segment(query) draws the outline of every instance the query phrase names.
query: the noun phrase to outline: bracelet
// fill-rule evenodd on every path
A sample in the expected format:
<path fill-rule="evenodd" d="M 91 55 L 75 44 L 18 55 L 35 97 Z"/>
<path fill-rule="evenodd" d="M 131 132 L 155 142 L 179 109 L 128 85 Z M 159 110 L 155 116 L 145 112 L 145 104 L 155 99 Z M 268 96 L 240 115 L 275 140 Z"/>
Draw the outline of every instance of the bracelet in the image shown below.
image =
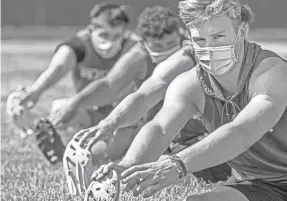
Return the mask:
<path fill-rule="evenodd" d="M 187 174 L 187 171 L 185 166 L 181 159 L 176 155 L 173 155 L 168 158 L 172 161 L 170 162 L 172 162 L 176 164 L 177 169 L 179 173 L 179 179 L 183 179 Z"/>

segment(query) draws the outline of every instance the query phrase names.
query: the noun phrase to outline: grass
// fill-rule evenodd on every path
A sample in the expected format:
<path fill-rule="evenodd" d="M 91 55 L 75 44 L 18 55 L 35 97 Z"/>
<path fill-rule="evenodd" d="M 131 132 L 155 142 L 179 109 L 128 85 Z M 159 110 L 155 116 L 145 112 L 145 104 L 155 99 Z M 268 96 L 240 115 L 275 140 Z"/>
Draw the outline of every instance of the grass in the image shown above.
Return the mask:
<path fill-rule="evenodd" d="M 74 200 L 68 195 L 68 191 L 61 164 L 54 166 L 48 166 L 37 149 L 33 138 L 22 140 L 7 122 L 5 115 L 5 103 L 8 95 L 20 85 L 29 85 L 35 80 L 46 67 L 49 61 L 55 40 L 59 40 L 56 35 L 51 43 L 45 38 L 46 42 L 36 43 L 37 47 L 33 46 L 29 39 L 18 43 L 20 41 L 3 41 L 6 45 L 2 47 L 1 57 L 2 57 L 1 69 L 2 75 L 1 112 L 2 116 L 1 121 L 1 200 L 5 201 L 20 200 L 34 201 L 47 200 Z M 163 190 L 151 198 L 145 200 L 165 200 L 169 201 L 182 200 L 189 194 L 197 194 L 214 188 L 214 185 L 192 178 L 180 185 L 172 186 Z M 36 114 L 47 115 L 53 99 L 66 97 L 73 94 L 70 78 L 69 75 L 54 87 L 48 90 L 41 98 L 35 110 Z M 121 191 L 121 200 L 133 201 L 136 200 L 144 200 L 140 196 L 135 198 L 130 194 Z M 286 50 L 283 51 L 287 58 Z M 8 45 L 14 42 L 14 46 Z M 19 35 L 18 31 L 13 33 Z M 28 36 L 29 31 L 26 30 Z M 76 198 L 75 200 L 81 200 Z"/>
<path fill-rule="evenodd" d="M 30 138 L 22 140 L 6 120 L 5 111 L 5 103 L 8 95 L 20 85 L 29 85 L 35 80 L 46 67 L 51 55 L 51 51 L 41 52 L 31 52 L 27 51 L 22 53 L 10 51 L 6 52 L 2 51 L 2 77 L 1 110 L 2 117 L 1 122 L 1 200 L 9 201 L 16 200 L 38 201 L 39 200 L 74 200 L 70 197 L 67 189 L 66 182 L 61 164 L 55 166 L 51 166 L 46 163 L 37 149 L 34 138 Z M 173 186 L 163 190 L 150 199 L 146 200 L 183 200 L 186 194 L 199 193 L 212 188 L 211 184 L 193 179 L 185 182 L 181 185 Z M 73 92 L 70 80 L 70 76 L 67 76 L 53 88 L 48 90 L 41 98 L 35 110 L 38 114 L 47 115 L 52 99 L 65 97 L 73 94 Z M 137 200 L 144 200 L 140 197 L 134 198 L 132 195 L 121 191 L 121 200 L 126 200 L 130 201 Z M 81 200 L 76 198 L 75 200 Z"/>

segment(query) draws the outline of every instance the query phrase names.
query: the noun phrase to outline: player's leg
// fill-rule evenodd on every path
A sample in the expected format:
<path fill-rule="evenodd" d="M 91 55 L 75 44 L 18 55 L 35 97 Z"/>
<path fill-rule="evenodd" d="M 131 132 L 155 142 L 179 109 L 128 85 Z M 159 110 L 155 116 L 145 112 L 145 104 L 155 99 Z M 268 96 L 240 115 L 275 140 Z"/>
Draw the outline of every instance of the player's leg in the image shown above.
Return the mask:
<path fill-rule="evenodd" d="M 241 192 L 235 189 L 229 187 L 223 186 L 221 186 L 216 189 L 210 192 L 198 195 L 193 195 L 189 196 L 184 200 L 187 201 L 252 201 L 248 199 L 247 199 Z"/>
<path fill-rule="evenodd" d="M 80 130 L 87 128 L 93 125 L 93 123 L 97 123 L 107 115 L 100 112 L 94 110 L 91 115 L 91 111 L 87 110 L 80 110 L 68 125 L 59 125 L 55 126 L 50 122 L 48 118 L 43 117 L 38 120 L 35 127 L 35 135 L 38 147 L 42 153 L 49 163 L 54 164 L 61 162 L 65 151 L 65 146 L 70 142 L 74 135 L 76 133 Z M 53 101 L 52 106 L 50 112 L 50 119 L 55 114 L 58 108 L 65 104 L 66 99 L 57 99 Z"/>
<path fill-rule="evenodd" d="M 187 201 L 199 201 L 197 200 L 204 201 L 283 201 L 287 200 L 287 184 L 276 182 L 269 182 L 257 180 L 252 181 L 247 181 L 236 183 L 232 185 L 221 186 L 213 191 L 199 195 L 193 195 L 186 198 Z"/>
<path fill-rule="evenodd" d="M 113 141 L 106 147 L 105 143 L 102 141 L 97 142 L 92 148 L 93 164 L 98 167 L 101 165 L 106 163 L 110 161 L 115 161 L 122 158 L 123 157 L 130 146 L 138 130 L 136 127 L 131 126 L 131 127 L 120 128 L 115 131 Z"/>
<path fill-rule="evenodd" d="M 58 131 L 64 134 L 61 134 L 67 143 L 71 140 L 75 133 L 76 133 L 81 130 L 90 128 L 91 127 L 99 124 L 99 122 L 105 118 L 113 108 L 111 107 L 113 106 L 107 106 L 96 109 L 91 108 L 89 109 L 83 110 L 79 110 L 72 120 L 70 121 L 68 125 L 65 125 Z"/>
<path fill-rule="evenodd" d="M 114 134 L 114 138 L 112 142 L 106 148 L 106 144 L 102 141 L 97 142 L 93 145 L 92 150 L 93 164 L 98 167 L 103 164 L 108 162 L 109 161 L 114 161 L 119 159 L 124 156 L 126 152 L 131 144 L 138 130 L 141 126 L 143 122 L 141 120 L 139 123 L 126 127 L 117 129 Z M 96 125 L 111 112 L 113 108 L 111 107 L 104 107 L 106 108 L 101 108 L 96 111 L 90 111 L 90 114 L 93 120 L 93 125 Z"/>

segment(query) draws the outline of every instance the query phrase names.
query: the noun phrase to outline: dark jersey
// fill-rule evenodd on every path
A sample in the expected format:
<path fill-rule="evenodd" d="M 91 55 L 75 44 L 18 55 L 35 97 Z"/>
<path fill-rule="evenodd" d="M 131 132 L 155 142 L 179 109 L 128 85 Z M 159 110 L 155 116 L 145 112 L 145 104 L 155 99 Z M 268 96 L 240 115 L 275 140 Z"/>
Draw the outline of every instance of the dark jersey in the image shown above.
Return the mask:
<path fill-rule="evenodd" d="M 227 162 L 236 172 L 240 180 L 261 180 L 268 182 L 287 183 L 287 120 L 287 109 L 286 107 L 281 117 L 277 122 L 275 126 L 268 131 L 265 135 L 250 148 L 233 159 Z M 243 66 L 242 67 L 240 80 L 238 93 L 231 101 L 241 110 L 248 105 L 251 100 L 253 95 L 250 91 L 250 82 L 251 76 L 256 68 L 268 58 L 275 57 L 280 58 L 278 55 L 270 51 L 262 49 L 259 45 L 245 41 L 244 48 Z M 202 117 L 199 117 L 207 128 L 211 128 L 212 131 L 225 124 L 228 123 L 238 115 L 231 107 L 224 107 L 225 102 L 218 99 L 212 95 L 214 89 L 212 87 L 209 76 L 205 72 L 201 72 L 200 68 L 197 68 L 198 72 L 198 80 L 202 75 L 202 80 L 205 84 L 203 88 L 205 92 L 205 102 L 204 111 Z M 212 92 L 207 93 L 208 89 Z"/>
<path fill-rule="evenodd" d="M 73 83 L 77 93 L 80 91 L 91 82 L 98 79 L 103 77 L 109 72 L 120 57 L 127 51 L 136 43 L 137 37 L 133 33 L 127 34 L 123 41 L 122 48 L 120 52 L 115 56 L 113 58 L 107 59 L 102 58 L 94 49 L 91 40 L 90 33 L 89 29 L 83 29 L 76 34 L 76 36 L 70 38 L 64 41 L 57 46 L 59 47 L 62 45 L 67 45 L 72 48 L 76 56 L 77 62 L 76 68 L 72 69 Z"/>

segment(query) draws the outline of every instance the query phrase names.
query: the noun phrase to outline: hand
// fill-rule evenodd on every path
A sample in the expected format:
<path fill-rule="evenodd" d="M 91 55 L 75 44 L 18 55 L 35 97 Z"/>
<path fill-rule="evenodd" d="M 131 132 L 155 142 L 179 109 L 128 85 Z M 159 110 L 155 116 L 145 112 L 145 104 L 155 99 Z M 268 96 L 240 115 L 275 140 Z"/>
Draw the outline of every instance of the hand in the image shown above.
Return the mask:
<path fill-rule="evenodd" d="M 158 191 L 164 188 L 173 184 L 177 184 L 181 182 L 179 178 L 179 172 L 178 172 L 175 164 L 168 159 L 162 161 L 158 161 L 141 165 L 137 165 L 130 168 L 126 170 L 121 174 L 123 183 L 126 184 L 126 190 L 128 191 L 132 190 L 134 196 L 138 196 L 140 194 L 145 190 L 147 190 L 143 195 L 144 198 L 150 197 Z"/>
<path fill-rule="evenodd" d="M 20 91 L 24 91 L 24 96 L 19 98 L 21 99 L 20 100 L 19 105 L 23 106 L 25 108 L 32 108 L 38 101 L 40 97 L 41 93 L 37 91 L 32 89 L 33 88 L 27 89 L 23 87 L 21 87 Z"/>
<path fill-rule="evenodd" d="M 107 177 L 111 176 L 110 174 L 112 169 L 113 170 L 117 171 L 118 174 L 120 174 L 126 169 L 128 169 L 124 166 L 119 164 L 113 163 L 115 162 L 111 162 L 105 165 L 102 165 L 99 169 L 94 172 L 91 178 L 92 180 L 96 180 L 99 181 L 103 180 Z"/>
<path fill-rule="evenodd" d="M 116 124 L 115 124 L 111 121 L 103 120 L 96 126 L 97 130 L 94 138 L 94 142 L 103 141 L 111 141 L 114 137 L 114 133 L 117 128 Z"/>
<path fill-rule="evenodd" d="M 113 134 L 116 129 L 115 125 L 106 121 L 102 120 L 98 125 L 91 127 L 87 129 L 84 129 L 75 134 L 74 139 L 78 139 L 76 140 L 79 141 L 79 145 L 82 147 L 86 147 L 87 149 L 93 153 L 93 145 L 98 142 L 101 141 L 102 141 L 108 146 L 113 139 L 114 135 Z"/>
<path fill-rule="evenodd" d="M 63 125 L 67 124 L 68 123 L 76 116 L 77 112 L 77 107 L 75 103 L 74 103 L 72 99 L 64 99 L 65 101 L 60 103 L 59 105 L 55 106 L 55 108 L 52 107 L 49 118 L 54 126 Z M 61 101 L 63 100 L 58 100 Z"/>

